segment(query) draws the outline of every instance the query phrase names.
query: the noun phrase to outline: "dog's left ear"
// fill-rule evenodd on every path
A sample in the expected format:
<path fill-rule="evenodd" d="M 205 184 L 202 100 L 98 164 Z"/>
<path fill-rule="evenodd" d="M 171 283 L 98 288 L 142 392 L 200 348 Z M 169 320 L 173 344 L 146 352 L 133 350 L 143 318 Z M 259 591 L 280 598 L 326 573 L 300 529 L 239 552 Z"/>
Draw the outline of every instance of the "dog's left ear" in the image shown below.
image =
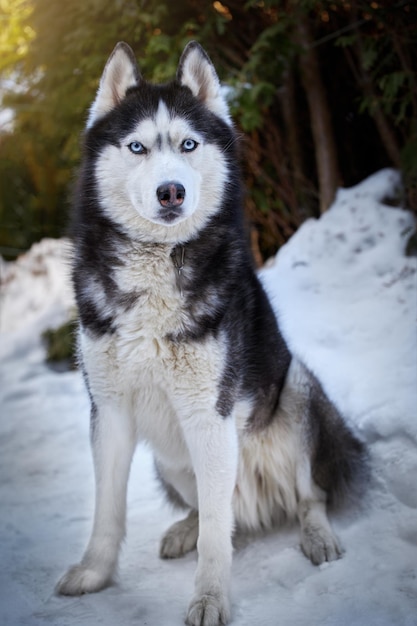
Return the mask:
<path fill-rule="evenodd" d="M 87 124 L 87 128 L 91 127 L 95 121 L 99 119 L 114 108 L 122 101 L 125 96 L 128 89 L 139 84 L 142 78 L 132 50 L 129 45 L 123 42 L 119 42 L 114 49 L 105 66 L 97 93 L 96 98 L 91 107 Z"/>
<path fill-rule="evenodd" d="M 193 95 L 199 99 L 207 108 L 220 117 L 231 126 L 231 120 L 227 103 L 221 92 L 221 87 L 220 82 L 214 67 L 203 48 L 196 42 L 192 40 L 185 48 L 181 56 L 177 72 L 177 79 L 181 85 L 186 86 L 192 91 Z"/>

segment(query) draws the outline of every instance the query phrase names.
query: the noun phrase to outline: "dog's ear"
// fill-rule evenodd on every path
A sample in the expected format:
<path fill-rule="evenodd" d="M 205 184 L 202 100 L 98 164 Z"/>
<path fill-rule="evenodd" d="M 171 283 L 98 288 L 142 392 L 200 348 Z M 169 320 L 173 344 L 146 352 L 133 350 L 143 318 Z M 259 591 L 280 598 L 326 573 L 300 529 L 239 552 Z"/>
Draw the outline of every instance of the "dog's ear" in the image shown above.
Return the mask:
<path fill-rule="evenodd" d="M 128 88 L 138 85 L 142 79 L 132 49 L 125 42 L 119 42 L 114 49 L 107 62 L 102 75 L 96 97 L 90 109 L 87 125 L 87 128 L 91 127 L 95 121 L 102 117 L 116 106 L 125 96 Z"/>
<path fill-rule="evenodd" d="M 204 103 L 207 108 L 219 116 L 230 125 L 231 120 L 227 103 L 221 92 L 221 87 L 220 82 L 214 67 L 203 48 L 196 42 L 192 40 L 185 48 L 181 56 L 177 72 L 177 79 L 181 85 L 186 86 L 191 90 L 194 96 Z"/>

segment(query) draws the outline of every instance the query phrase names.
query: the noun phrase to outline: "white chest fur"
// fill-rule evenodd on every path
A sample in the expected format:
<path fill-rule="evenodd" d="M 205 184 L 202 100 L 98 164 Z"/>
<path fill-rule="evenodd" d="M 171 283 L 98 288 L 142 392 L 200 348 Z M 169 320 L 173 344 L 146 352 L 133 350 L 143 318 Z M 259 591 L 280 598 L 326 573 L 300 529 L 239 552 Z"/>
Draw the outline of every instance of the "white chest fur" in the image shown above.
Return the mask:
<path fill-rule="evenodd" d="M 173 342 L 169 337 L 184 331 L 188 325 L 184 299 L 177 285 L 176 269 L 170 256 L 170 250 L 164 246 L 150 246 L 139 252 L 132 250 L 124 260 L 124 265 L 114 271 L 114 276 L 118 289 L 124 293 L 136 293 L 136 302 L 125 311 L 122 306 L 116 316 L 114 333 L 98 338 L 85 331 L 81 330 L 81 350 L 91 392 L 96 404 L 105 404 L 127 415 L 133 420 L 136 435 L 149 441 L 155 452 L 166 465 L 182 463 L 188 465 L 188 456 L 183 440 L 178 413 L 191 414 L 193 404 L 197 415 L 201 406 L 215 405 L 219 380 L 223 370 L 225 347 L 221 340 L 211 338 L 198 342 Z M 190 268 L 184 268 L 184 272 L 190 272 Z"/>

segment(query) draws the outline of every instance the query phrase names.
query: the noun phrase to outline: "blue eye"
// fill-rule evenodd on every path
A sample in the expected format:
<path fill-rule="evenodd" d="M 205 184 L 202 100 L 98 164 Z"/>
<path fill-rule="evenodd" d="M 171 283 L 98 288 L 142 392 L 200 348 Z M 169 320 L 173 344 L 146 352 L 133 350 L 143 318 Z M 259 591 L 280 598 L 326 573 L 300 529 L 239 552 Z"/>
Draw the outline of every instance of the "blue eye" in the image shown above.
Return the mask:
<path fill-rule="evenodd" d="M 134 141 L 129 144 L 128 143 L 128 147 L 132 153 L 137 154 L 146 154 L 147 150 L 146 149 L 141 143 L 137 141 Z"/>
<path fill-rule="evenodd" d="M 184 140 L 181 146 L 183 152 L 191 152 L 195 150 L 199 144 L 194 140 L 192 139 L 187 139 L 185 140 Z"/>

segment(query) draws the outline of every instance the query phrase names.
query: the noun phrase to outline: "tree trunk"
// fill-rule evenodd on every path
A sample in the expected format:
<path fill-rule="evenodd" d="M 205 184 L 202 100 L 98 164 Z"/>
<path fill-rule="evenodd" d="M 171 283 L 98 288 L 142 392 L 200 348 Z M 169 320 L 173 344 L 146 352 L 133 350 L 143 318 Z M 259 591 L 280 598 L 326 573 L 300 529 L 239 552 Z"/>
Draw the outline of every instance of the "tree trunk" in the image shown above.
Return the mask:
<path fill-rule="evenodd" d="M 319 66 L 318 56 L 315 49 L 312 45 L 312 39 L 307 18 L 300 13 L 298 18 L 296 35 L 298 43 L 302 49 L 299 59 L 302 81 L 306 95 L 309 108 L 319 186 L 320 206 L 321 213 L 328 209 L 334 199 L 337 188 L 341 184 L 336 147 L 333 132 L 330 111 L 324 86 L 321 77 Z"/>
<path fill-rule="evenodd" d="M 370 73 L 366 70 L 363 60 L 364 56 L 363 49 L 362 37 L 360 29 L 356 28 L 355 31 L 357 38 L 356 44 L 354 48 L 357 59 L 360 86 L 367 97 L 372 103 L 370 113 L 375 123 L 376 127 L 386 151 L 394 166 L 400 168 L 401 158 L 400 148 L 393 129 L 380 104 L 381 99 L 376 90 Z"/>
<path fill-rule="evenodd" d="M 279 94 L 285 127 L 285 131 L 288 153 L 291 165 L 292 175 L 296 190 L 305 186 L 306 183 L 304 173 L 302 150 L 299 135 L 298 121 L 293 69 L 289 67 L 284 74 L 283 89 Z M 297 193 L 298 198 L 301 194 Z"/>
<path fill-rule="evenodd" d="M 399 168 L 401 163 L 401 154 L 399 145 L 394 132 L 387 118 L 383 112 L 379 102 L 379 97 L 376 92 L 369 74 L 362 68 L 362 87 L 364 92 L 371 100 L 373 104 L 372 108 L 370 112 L 373 118 L 382 142 L 389 157 L 395 167 Z"/>

